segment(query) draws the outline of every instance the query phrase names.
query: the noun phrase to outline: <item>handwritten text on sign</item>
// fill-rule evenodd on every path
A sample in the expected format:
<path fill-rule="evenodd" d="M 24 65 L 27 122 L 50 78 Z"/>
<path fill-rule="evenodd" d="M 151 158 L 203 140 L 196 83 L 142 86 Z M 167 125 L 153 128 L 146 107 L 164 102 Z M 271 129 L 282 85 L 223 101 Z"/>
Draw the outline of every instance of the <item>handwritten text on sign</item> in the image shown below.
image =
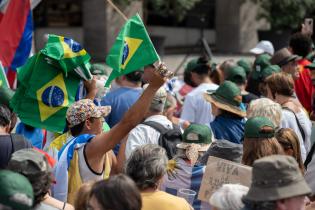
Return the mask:
<path fill-rule="evenodd" d="M 202 183 L 199 192 L 198 198 L 203 201 L 208 202 L 213 192 L 220 188 L 224 184 L 241 184 L 245 186 L 250 186 L 251 178 L 251 167 L 250 167 L 230 161 L 210 156 L 208 160 L 205 172 L 203 176 Z"/>

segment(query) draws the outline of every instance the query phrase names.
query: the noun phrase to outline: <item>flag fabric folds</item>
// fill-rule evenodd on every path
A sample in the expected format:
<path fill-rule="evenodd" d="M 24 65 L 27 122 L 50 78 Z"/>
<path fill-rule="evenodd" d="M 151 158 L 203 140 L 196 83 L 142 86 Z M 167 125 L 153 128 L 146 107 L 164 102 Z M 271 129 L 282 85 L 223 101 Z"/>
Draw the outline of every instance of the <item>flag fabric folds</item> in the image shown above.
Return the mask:
<path fill-rule="evenodd" d="M 105 85 L 107 88 L 113 79 L 120 76 L 137 70 L 146 65 L 152 64 L 159 59 L 159 57 L 153 45 L 142 21 L 138 14 L 128 20 L 123 27 L 120 32 L 106 59 L 106 63 L 113 69 Z"/>
<path fill-rule="evenodd" d="M 55 132 L 61 132 L 65 129 L 66 123 L 65 118 L 67 109 L 75 100 L 75 96 L 81 79 L 91 79 L 92 76 L 88 69 L 90 57 L 85 50 L 81 48 L 80 44 L 70 39 L 54 35 L 50 35 L 45 48 L 35 55 L 30 58 L 25 65 L 18 69 L 18 76 L 19 86 L 10 104 L 23 123 L 36 127 L 43 128 Z M 65 42 L 65 40 L 68 40 L 72 45 Z M 79 71 L 74 69 L 79 69 Z"/>
<path fill-rule="evenodd" d="M 9 85 L 7 80 L 5 71 L 2 65 L 1 61 L 0 60 L 0 87 L 9 88 Z"/>

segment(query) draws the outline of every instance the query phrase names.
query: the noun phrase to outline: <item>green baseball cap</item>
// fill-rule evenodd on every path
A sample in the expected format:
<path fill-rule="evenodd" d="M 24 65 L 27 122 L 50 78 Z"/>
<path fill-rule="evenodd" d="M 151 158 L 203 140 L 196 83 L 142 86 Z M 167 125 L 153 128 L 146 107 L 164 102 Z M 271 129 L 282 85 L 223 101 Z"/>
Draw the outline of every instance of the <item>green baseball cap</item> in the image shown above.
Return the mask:
<path fill-rule="evenodd" d="M 253 165 L 252 174 L 252 181 L 248 193 L 244 196 L 243 200 L 256 201 L 274 201 L 300 196 L 307 195 L 311 194 L 311 190 L 307 184 L 299 168 L 298 164 L 294 158 L 290 156 L 286 155 L 272 155 L 270 156 L 264 157 L 255 161 Z"/>
<path fill-rule="evenodd" d="M 34 149 L 22 149 L 13 153 L 10 160 L 8 164 L 8 169 L 28 176 L 30 175 L 34 175 L 34 176 L 38 175 L 42 175 L 51 172 L 51 169 L 45 156 L 45 155 L 39 152 Z"/>
<path fill-rule="evenodd" d="M 252 69 L 251 65 L 249 61 L 244 59 L 241 59 L 237 61 L 237 65 L 238 65 L 244 68 L 244 69 L 246 73 L 246 75 L 250 75 L 249 74 L 252 70 Z"/>
<path fill-rule="evenodd" d="M 15 210 L 26 210 L 31 209 L 33 204 L 34 198 L 33 190 L 32 186 L 29 181 L 26 177 L 18 173 L 13 172 L 8 170 L 0 170 L 0 204 L 4 205 L 5 206 L 10 207 Z"/>
<path fill-rule="evenodd" d="M 227 69 L 227 75 L 226 80 L 228 80 L 238 84 L 242 84 L 245 83 L 246 79 L 246 73 L 244 68 L 240 66 L 231 66 L 231 67 Z"/>
<path fill-rule="evenodd" d="M 270 65 L 268 66 L 261 71 L 261 76 L 262 80 L 263 80 L 274 73 L 277 73 L 281 71 L 281 68 L 277 65 Z"/>
<path fill-rule="evenodd" d="M 275 133 L 275 128 L 274 124 L 267 118 L 265 117 L 255 117 L 248 119 L 246 123 L 245 124 L 245 128 L 244 137 L 247 138 L 270 138 L 274 137 Z"/>
<path fill-rule="evenodd" d="M 256 59 L 254 63 L 253 71 L 252 75 L 253 79 L 259 79 L 260 75 L 261 75 L 261 71 L 268 66 L 272 64 L 270 62 L 271 56 L 267 54 L 262 54 L 260 55 L 256 58 Z"/>
<path fill-rule="evenodd" d="M 224 81 L 218 88 L 215 92 L 209 91 L 208 92 L 204 94 L 205 99 L 209 102 L 214 104 L 219 108 L 229 112 L 233 113 L 242 117 L 246 117 L 246 111 L 242 110 L 240 106 L 242 101 L 242 97 L 240 88 L 234 83 L 230 81 Z"/>
<path fill-rule="evenodd" d="M 197 59 L 193 59 L 188 62 L 186 66 L 184 71 L 186 72 L 190 72 L 198 66 L 198 59 L 196 58 Z"/>
<path fill-rule="evenodd" d="M 183 139 L 182 143 L 178 144 L 177 147 L 178 148 L 185 149 L 191 144 L 201 144 L 202 147 L 198 150 L 201 151 L 207 151 L 212 141 L 212 134 L 211 130 L 208 126 L 199 124 L 190 124 L 190 126 L 186 128 L 183 134 Z"/>

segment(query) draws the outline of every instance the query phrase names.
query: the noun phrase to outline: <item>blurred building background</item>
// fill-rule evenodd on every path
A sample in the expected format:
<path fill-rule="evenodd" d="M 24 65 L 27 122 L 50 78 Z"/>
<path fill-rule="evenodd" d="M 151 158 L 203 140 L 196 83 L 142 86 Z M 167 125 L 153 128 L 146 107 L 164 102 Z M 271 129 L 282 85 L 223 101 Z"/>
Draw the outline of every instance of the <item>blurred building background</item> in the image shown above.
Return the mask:
<path fill-rule="evenodd" d="M 256 19 L 259 7 L 256 0 L 185 0 L 189 3 L 196 2 L 194 4 L 182 17 L 178 18 L 178 14 L 181 14 L 181 8 L 177 11 L 171 11 L 165 14 L 161 11 L 154 10 L 156 4 L 152 4 L 153 0 L 134 1 L 126 0 L 116 0 L 115 2 L 123 11 L 127 17 L 130 17 L 138 12 L 142 15 L 148 31 L 156 47 L 161 54 L 168 54 L 185 53 L 194 51 L 198 52 L 201 47 L 198 41 L 203 36 L 211 47 L 212 51 L 222 53 L 247 53 L 249 49 L 255 46 L 258 41 L 258 35 L 257 31 L 270 28 L 268 21 Z M 36 49 L 42 48 L 45 42 L 45 34 L 52 33 L 71 37 L 84 45 L 95 61 L 103 61 L 106 54 L 109 50 L 117 35 L 124 21 L 105 0 L 45 0 L 40 3 L 34 11 L 35 31 L 35 45 Z M 177 1 L 159 0 L 154 1 L 158 4 L 165 4 Z"/>

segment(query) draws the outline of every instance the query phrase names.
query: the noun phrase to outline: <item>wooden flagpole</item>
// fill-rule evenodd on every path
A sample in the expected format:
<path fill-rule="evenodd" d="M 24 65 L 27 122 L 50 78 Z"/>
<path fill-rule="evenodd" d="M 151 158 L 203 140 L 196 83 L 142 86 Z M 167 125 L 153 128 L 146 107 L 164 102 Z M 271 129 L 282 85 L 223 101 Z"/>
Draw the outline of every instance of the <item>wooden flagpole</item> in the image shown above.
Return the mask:
<path fill-rule="evenodd" d="M 107 0 L 107 1 L 116 11 L 117 12 L 121 15 L 124 20 L 127 21 L 128 19 L 122 11 L 110 0 Z"/>

